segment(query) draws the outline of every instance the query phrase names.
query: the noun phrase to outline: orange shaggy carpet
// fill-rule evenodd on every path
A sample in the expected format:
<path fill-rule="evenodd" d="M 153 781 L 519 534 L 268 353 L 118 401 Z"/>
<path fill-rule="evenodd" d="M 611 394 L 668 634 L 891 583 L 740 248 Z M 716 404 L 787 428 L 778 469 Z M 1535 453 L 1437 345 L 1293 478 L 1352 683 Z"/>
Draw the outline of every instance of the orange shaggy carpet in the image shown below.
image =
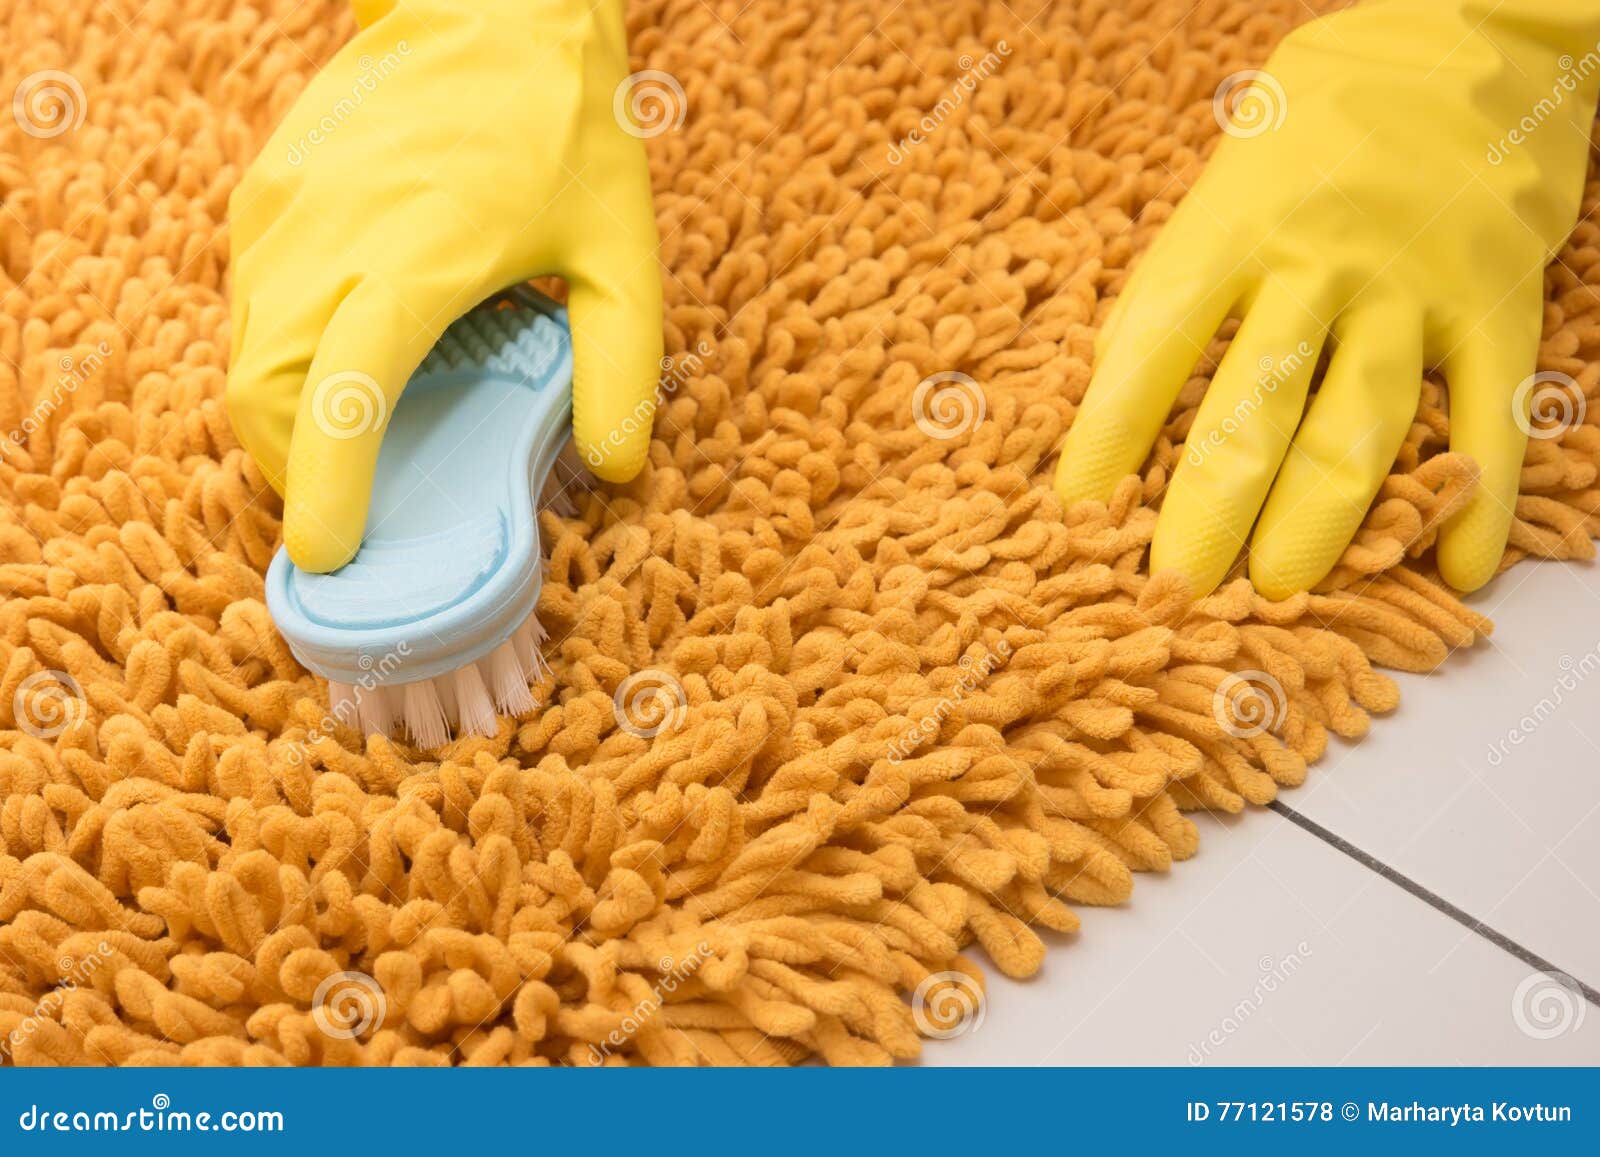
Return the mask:
<path fill-rule="evenodd" d="M 1332 733 L 1357 737 L 1397 696 L 1379 667 L 1426 671 L 1489 629 L 1433 577 L 1434 531 L 1474 484 L 1472 464 L 1447 454 L 1442 392 L 1431 385 L 1401 457 L 1359 539 L 1318 593 L 1269 605 L 1238 579 L 1202 602 L 1140 570 L 1161 493 L 1216 354 L 1189 386 L 1149 464 L 1105 505 L 1061 510 L 1048 485 L 1054 453 L 1089 380 L 1095 326 L 1218 138 L 1212 93 L 1312 12 L 1301 0 L 887 1 L 641 0 L 629 11 L 635 64 L 676 77 L 685 92 L 684 123 L 649 140 L 665 267 L 668 386 L 644 476 L 588 497 L 578 517 L 541 516 L 554 556 L 540 611 L 552 634 L 543 711 L 435 757 L 325 723 L 326 686 L 296 665 L 266 615 L 262 576 L 278 539 L 280 507 L 231 434 L 221 401 L 229 346 L 227 197 L 256 148 L 353 23 L 341 0 L 0 0 L 4 94 L 33 83 L 0 122 L 0 1057 L 5 1063 L 362 1064 L 885 1062 L 914 1056 L 937 1018 L 976 996 L 985 963 L 1019 977 L 1041 967 L 1044 929 L 1073 933 L 1077 906 L 1127 903 L 1138 871 L 1164 871 L 1197 851 L 1188 809 L 1234 812 L 1300 783 Z M 1530 446 L 1508 559 L 1589 556 L 1600 519 L 1598 404 L 1584 424 Z M 1543 368 L 1572 374 L 1593 396 L 1600 357 L 1600 234 L 1587 218 L 1549 276 Z M 1229 719 L 1240 686 L 1256 722 Z"/>

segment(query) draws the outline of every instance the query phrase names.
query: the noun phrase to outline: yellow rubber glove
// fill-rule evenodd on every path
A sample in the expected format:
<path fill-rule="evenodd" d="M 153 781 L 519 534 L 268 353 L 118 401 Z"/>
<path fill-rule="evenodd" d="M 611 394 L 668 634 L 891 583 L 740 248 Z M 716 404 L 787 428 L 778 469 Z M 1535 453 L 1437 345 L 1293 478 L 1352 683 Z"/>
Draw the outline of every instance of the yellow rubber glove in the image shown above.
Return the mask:
<path fill-rule="evenodd" d="M 380 0 L 356 4 L 360 30 L 313 80 L 242 179 L 231 200 L 233 333 L 227 409 L 239 438 L 285 499 L 284 542 L 297 566 L 318 573 L 344 565 L 360 545 L 383 428 L 407 379 L 449 322 L 494 292 L 537 275 L 558 274 L 567 279 L 574 346 L 574 428 L 580 451 L 599 477 L 622 482 L 638 472 L 646 456 L 662 347 L 662 304 L 656 229 L 641 133 L 613 110 L 626 106 L 628 61 L 620 0 Z"/>
<path fill-rule="evenodd" d="M 1218 94 L 1234 112 L 1228 135 L 1128 282 L 1097 342 L 1097 371 L 1064 445 L 1055 487 L 1064 501 L 1106 498 L 1119 479 L 1139 469 L 1207 342 L 1229 314 L 1243 319 L 1200 407 L 1164 501 L 1151 551 L 1151 570 L 1177 568 L 1204 595 L 1225 577 L 1254 527 L 1249 572 L 1258 591 L 1277 599 L 1308 588 L 1326 575 L 1357 530 L 1415 417 L 1424 366 L 1441 368 L 1449 392 L 1451 448 L 1477 460 L 1482 482 L 1467 507 L 1442 530 L 1436 561 L 1444 578 L 1458 589 L 1474 590 L 1495 574 L 1508 533 L 1526 444 L 1527 407 L 1542 323 L 1542 272 L 1578 216 L 1600 75 L 1600 0 L 1370 0 L 1309 24 L 1287 37 L 1247 88 Z M 1306 411 L 1313 372 L 1326 343 L 1333 353 L 1318 394 Z"/>

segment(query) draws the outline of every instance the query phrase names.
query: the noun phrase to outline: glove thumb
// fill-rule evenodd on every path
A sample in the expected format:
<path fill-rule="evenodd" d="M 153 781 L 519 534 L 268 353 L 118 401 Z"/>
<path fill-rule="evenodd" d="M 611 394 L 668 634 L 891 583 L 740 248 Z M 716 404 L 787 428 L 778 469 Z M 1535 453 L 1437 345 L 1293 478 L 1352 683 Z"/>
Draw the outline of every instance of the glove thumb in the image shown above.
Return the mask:
<path fill-rule="evenodd" d="M 651 438 L 663 352 L 661 284 L 654 259 L 620 277 L 594 281 L 581 275 L 571 278 L 568 305 L 574 351 L 573 422 L 575 441 L 586 466 L 600 479 L 622 483 L 636 476 L 645 462 Z"/>

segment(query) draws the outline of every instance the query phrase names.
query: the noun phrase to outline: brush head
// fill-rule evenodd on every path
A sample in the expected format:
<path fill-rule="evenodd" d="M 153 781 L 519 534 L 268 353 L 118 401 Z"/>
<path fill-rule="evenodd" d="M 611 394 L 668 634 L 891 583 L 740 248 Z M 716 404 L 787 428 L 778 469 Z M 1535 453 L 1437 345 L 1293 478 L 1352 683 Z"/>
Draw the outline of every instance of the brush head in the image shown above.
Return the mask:
<path fill-rule="evenodd" d="M 534 615 L 545 565 L 535 518 L 541 506 L 572 516 L 578 494 L 593 483 L 568 439 L 571 409 L 571 348 L 564 310 L 543 296 L 521 287 L 471 311 L 452 325 L 413 375 L 389 419 L 379 457 L 363 545 L 349 565 L 327 575 L 299 571 L 280 548 L 268 571 L 267 600 L 273 619 L 301 663 L 329 680 L 330 717 L 367 733 L 403 737 L 422 748 L 440 747 L 454 734 L 494 736 L 500 715 L 524 715 L 538 706 L 529 686 L 548 671 L 538 647 L 545 637 Z"/>

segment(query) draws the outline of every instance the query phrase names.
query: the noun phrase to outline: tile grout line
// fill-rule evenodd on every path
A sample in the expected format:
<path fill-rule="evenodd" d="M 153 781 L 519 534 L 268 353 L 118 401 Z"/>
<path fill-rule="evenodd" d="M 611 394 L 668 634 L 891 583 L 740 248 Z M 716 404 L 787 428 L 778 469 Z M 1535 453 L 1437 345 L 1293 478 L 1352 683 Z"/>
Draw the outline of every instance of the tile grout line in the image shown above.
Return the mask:
<path fill-rule="evenodd" d="M 1277 799 L 1266 806 L 1296 825 L 1516 958 L 1536 970 L 1570 976 L 1588 1002 L 1600 1008 L 1600 992 L 1583 980 L 1557 967 L 1544 958 L 1365 851 Z"/>

